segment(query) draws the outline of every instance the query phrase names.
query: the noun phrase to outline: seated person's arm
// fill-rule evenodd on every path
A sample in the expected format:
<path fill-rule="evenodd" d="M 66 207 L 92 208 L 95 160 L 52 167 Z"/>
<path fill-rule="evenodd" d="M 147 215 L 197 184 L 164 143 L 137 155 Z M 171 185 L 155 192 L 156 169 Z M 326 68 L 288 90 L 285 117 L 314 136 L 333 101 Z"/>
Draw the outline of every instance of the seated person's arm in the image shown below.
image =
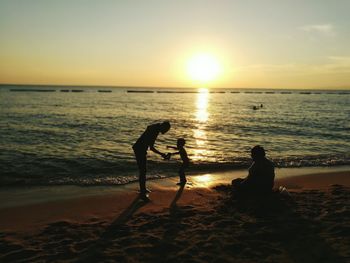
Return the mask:
<path fill-rule="evenodd" d="M 254 180 L 255 174 L 256 173 L 255 169 L 255 165 L 253 164 L 249 169 L 248 175 L 245 179 L 244 177 L 244 180 L 241 182 L 246 184 Z"/>

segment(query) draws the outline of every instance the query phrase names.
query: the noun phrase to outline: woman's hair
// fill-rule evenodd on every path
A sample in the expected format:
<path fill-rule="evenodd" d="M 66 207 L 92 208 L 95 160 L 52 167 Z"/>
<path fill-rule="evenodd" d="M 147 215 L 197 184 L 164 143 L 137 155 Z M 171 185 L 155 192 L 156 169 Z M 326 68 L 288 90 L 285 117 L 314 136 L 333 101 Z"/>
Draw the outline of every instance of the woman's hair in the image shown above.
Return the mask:
<path fill-rule="evenodd" d="M 161 123 L 161 129 L 163 133 L 167 132 L 170 128 L 171 126 L 169 121 L 165 121 Z"/>

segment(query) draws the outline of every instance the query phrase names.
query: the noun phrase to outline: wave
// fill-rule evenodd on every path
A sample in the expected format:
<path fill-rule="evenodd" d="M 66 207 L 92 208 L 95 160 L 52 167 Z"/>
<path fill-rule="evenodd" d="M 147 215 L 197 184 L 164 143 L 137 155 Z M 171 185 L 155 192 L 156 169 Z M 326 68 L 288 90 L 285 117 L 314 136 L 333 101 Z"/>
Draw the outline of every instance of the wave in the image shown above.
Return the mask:
<path fill-rule="evenodd" d="M 122 185 L 137 181 L 138 177 L 138 173 L 135 162 L 131 160 L 110 161 L 86 158 L 70 159 L 48 158 L 34 159 L 29 159 L 14 164 L 0 159 L 0 167 L 3 172 L 0 176 L 0 186 L 20 186 L 65 185 L 94 186 L 101 185 Z M 277 168 L 306 167 L 338 166 L 343 165 L 350 165 L 350 155 L 338 154 L 340 155 L 327 155 L 297 156 L 281 158 L 273 158 L 272 160 Z M 188 170 L 189 174 L 203 173 L 243 169 L 247 169 L 251 164 L 251 160 L 247 158 L 235 158 L 235 160 L 218 162 L 196 162 L 192 163 Z M 148 179 L 158 179 L 168 177 L 177 176 L 177 172 L 179 165 L 176 161 L 169 162 L 149 160 L 148 165 L 148 171 L 147 175 Z"/>

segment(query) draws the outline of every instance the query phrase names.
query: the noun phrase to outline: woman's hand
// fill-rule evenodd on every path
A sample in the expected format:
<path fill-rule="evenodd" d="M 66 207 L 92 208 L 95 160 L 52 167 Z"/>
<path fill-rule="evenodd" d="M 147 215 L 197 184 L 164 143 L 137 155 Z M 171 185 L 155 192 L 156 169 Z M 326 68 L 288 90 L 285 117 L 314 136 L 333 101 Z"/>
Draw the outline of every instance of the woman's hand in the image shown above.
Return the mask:
<path fill-rule="evenodd" d="M 170 160 L 171 154 L 172 153 L 166 153 L 168 154 L 163 154 L 162 156 L 164 160 Z"/>

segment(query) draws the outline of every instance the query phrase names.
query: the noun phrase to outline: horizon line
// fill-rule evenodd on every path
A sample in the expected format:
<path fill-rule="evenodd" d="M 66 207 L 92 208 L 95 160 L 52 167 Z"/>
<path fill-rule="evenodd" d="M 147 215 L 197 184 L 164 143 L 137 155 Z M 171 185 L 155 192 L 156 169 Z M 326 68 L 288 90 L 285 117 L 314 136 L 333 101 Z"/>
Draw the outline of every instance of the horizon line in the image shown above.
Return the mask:
<path fill-rule="evenodd" d="M 129 86 L 121 85 L 94 85 L 86 84 L 88 85 L 78 84 L 41 84 L 31 83 L 27 84 L 19 83 L 0 83 L 0 86 L 24 86 L 59 87 L 104 87 L 115 88 L 148 89 L 197 89 L 201 88 L 214 89 L 260 89 L 265 90 L 263 89 L 270 90 L 346 90 L 346 91 L 350 90 L 350 85 L 349 87 L 343 86 L 345 87 L 313 87 L 305 88 L 307 87 L 299 88 L 277 88 L 255 87 L 205 87 L 201 86 L 195 87 L 176 87 L 154 86 L 145 86 L 127 85 Z"/>

